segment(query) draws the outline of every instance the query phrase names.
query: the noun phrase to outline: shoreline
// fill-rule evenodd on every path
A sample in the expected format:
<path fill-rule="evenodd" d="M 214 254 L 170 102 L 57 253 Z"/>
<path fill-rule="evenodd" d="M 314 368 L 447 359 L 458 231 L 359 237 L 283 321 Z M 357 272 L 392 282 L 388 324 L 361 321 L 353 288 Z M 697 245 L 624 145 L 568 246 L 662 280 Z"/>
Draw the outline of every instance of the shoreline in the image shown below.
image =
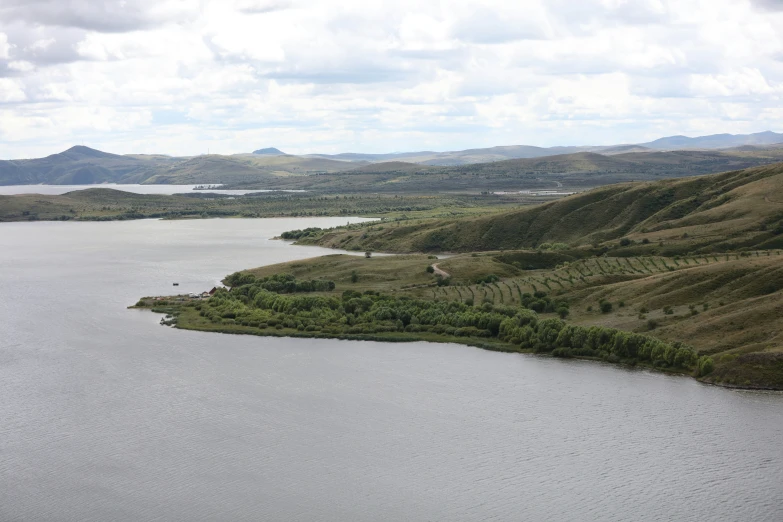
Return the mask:
<path fill-rule="evenodd" d="M 177 329 L 201 332 L 234 335 L 248 335 L 262 337 L 291 338 L 304 339 L 330 339 L 348 341 L 364 341 L 394 343 L 417 342 L 426 342 L 446 344 L 457 344 L 501 353 L 520 354 L 558 359 L 572 359 L 600 363 L 618 367 L 635 368 L 661 374 L 688 377 L 701 384 L 736 390 L 751 391 L 783 392 L 783 388 L 760 385 L 749 385 L 715 382 L 695 375 L 693 370 L 657 367 L 653 364 L 637 359 L 623 359 L 612 361 L 601 357 L 576 355 L 562 356 L 555 355 L 550 352 L 538 352 L 530 348 L 519 348 L 507 342 L 484 340 L 454 336 L 446 336 L 437 334 L 425 335 L 417 335 L 412 332 L 388 332 L 388 336 L 382 333 L 362 334 L 315 332 L 304 332 L 293 329 L 261 329 L 235 325 L 227 325 L 203 326 L 195 324 L 181 325 L 178 320 L 183 310 L 175 310 L 169 306 L 166 310 L 149 306 L 141 306 L 137 304 L 126 307 L 129 309 L 144 310 L 163 315 L 160 324 Z"/>

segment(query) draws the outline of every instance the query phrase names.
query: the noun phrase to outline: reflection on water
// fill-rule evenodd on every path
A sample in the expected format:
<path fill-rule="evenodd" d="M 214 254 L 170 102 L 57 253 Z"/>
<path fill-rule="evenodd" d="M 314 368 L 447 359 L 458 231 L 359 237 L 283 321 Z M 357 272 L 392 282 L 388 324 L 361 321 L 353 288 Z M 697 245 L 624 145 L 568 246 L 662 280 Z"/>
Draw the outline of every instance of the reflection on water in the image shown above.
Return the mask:
<path fill-rule="evenodd" d="M 323 250 L 267 240 L 287 229 L 344 224 L 345 218 L 309 219 L 154 221 L 95 223 L 13 223 L 0 227 L 0 520 L 328 520 L 539 520 L 560 521 L 583 520 L 783 520 L 783 395 L 740 392 L 702 385 L 690 379 L 590 363 L 488 352 L 465 346 L 421 343 L 395 344 L 234 336 L 183 331 L 158 326 L 159 315 L 124 308 L 140 296 L 168 292 L 175 280 L 183 292 L 205 290 L 233 270 L 322 254 Z"/>

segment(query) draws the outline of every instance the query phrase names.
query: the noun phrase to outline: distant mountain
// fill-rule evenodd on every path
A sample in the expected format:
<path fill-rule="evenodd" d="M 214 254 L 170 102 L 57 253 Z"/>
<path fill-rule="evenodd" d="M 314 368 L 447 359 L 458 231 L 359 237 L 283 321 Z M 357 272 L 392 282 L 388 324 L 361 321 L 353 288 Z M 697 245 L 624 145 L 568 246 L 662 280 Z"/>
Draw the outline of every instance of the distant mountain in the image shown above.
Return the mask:
<path fill-rule="evenodd" d="M 588 152 L 611 156 L 619 154 L 688 149 L 718 149 L 752 145 L 763 147 L 783 143 L 783 135 L 767 131 L 748 135 L 740 135 L 722 134 L 692 138 L 681 136 L 664 137 L 649 143 L 637 144 L 626 144 L 603 146 L 566 146 L 542 147 L 523 145 L 500 146 L 443 152 L 425 151 L 391 153 L 381 154 L 345 153 L 331 155 L 325 154 L 313 154 L 308 156 L 343 161 L 365 161 L 373 163 L 400 161 L 436 166 L 455 166 L 494 162 L 516 159 L 528 159 Z"/>
<path fill-rule="evenodd" d="M 44 158 L 0 161 L 0 185 L 46 184 L 61 185 L 69 184 L 82 185 L 109 183 L 185 184 L 263 183 L 279 178 L 275 173 L 287 173 L 306 174 L 337 171 L 357 167 L 356 163 L 322 160 L 277 154 L 265 154 L 234 156 L 208 155 L 178 158 L 160 155 L 117 155 L 82 146 L 76 146 L 64 151 Z"/>
<path fill-rule="evenodd" d="M 270 148 L 264 148 L 253 151 L 253 154 L 258 155 L 285 155 L 285 153 L 276 148 L 272 147 L 268 147 Z"/>
<path fill-rule="evenodd" d="M 737 147 L 749 145 L 762 146 L 783 143 L 783 134 L 768 131 L 758 133 L 745 135 L 719 134 L 698 137 L 674 136 L 662 138 L 640 145 L 650 148 L 660 150 L 695 149 L 716 149 Z"/>
<path fill-rule="evenodd" d="M 114 182 L 123 179 L 130 183 L 136 182 L 144 177 L 151 166 L 151 162 L 129 157 L 112 154 L 82 146 L 75 146 L 65 151 L 43 158 L 20 160 L 0 161 L 0 185 L 23 184 L 92 184 Z"/>
<path fill-rule="evenodd" d="M 0 161 L 0 185 L 138 183 L 253 185 L 258 188 L 289 188 L 326 187 L 333 182 L 329 178 L 319 179 L 317 183 L 309 176 L 350 171 L 354 174 L 376 175 L 387 172 L 390 176 L 386 187 L 390 190 L 405 185 L 394 180 L 399 173 L 433 172 L 444 167 L 459 178 L 459 190 L 471 190 L 471 178 L 460 178 L 469 171 L 497 179 L 534 179 L 541 174 L 590 174 L 589 180 L 582 175 L 584 183 L 593 185 L 635 179 L 684 176 L 744 168 L 780 160 L 783 152 L 783 135 L 768 131 L 749 135 L 722 134 L 692 138 L 681 136 L 662 138 L 646 144 L 626 144 L 607 146 L 562 146 L 546 148 L 526 145 L 501 146 L 442 152 L 422 151 L 376 154 L 347 153 L 298 156 L 287 154 L 274 147 L 259 149 L 250 154 L 173 157 L 161 155 L 117 155 L 79 145 L 44 158 Z M 346 185 L 338 184 L 340 190 L 366 190 L 356 176 Z"/>

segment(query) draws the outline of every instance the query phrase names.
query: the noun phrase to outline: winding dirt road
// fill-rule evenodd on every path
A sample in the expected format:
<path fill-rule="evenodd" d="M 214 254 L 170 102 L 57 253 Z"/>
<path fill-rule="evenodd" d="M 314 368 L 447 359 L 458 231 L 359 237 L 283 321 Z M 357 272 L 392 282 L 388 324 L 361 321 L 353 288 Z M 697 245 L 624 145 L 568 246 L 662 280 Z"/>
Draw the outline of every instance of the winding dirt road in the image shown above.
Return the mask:
<path fill-rule="evenodd" d="M 432 264 L 433 270 L 434 270 L 434 274 L 439 275 L 445 279 L 450 277 L 450 274 L 439 268 L 437 264 Z"/>

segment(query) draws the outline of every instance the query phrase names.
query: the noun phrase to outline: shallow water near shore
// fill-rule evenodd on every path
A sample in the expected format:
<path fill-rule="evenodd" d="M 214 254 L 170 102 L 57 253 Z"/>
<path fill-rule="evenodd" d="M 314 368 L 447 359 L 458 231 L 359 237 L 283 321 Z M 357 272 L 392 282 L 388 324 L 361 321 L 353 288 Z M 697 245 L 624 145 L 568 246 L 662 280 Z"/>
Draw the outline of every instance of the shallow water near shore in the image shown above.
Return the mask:
<path fill-rule="evenodd" d="M 158 325 L 160 315 L 125 308 L 142 296 L 179 292 L 204 291 L 239 269 L 335 252 L 268 240 L 288 229 L 345 224 L 344 218 L 65 223 L 0 223 L 0 520 L 102 521 L 107 520 L 424 520 L 435 521 L 502 520 L 710 520 L 714 521 L 783 520 L 783 394 L 708 387 L 690 379 L 590 362 L 491 352 L 459 345 L 416 343 L 401 344 L 225 335 L 176 330 Z"/>

